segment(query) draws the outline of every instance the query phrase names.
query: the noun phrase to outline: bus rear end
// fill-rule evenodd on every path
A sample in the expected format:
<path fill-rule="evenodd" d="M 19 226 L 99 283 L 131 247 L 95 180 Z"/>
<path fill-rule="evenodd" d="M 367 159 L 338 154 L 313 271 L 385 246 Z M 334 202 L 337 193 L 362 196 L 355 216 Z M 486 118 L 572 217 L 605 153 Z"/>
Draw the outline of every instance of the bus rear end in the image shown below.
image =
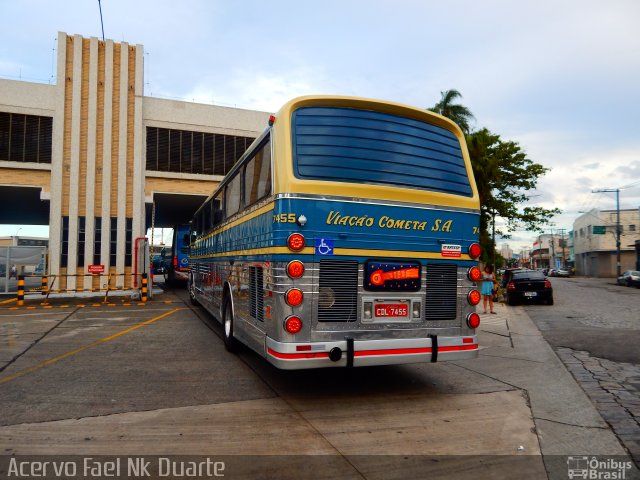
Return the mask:
<path fill-rule="evenodd" d="M 281 249 L 271 266 L 269 315 L 273 320 L 267 328 L 265 355 L 271 363 L 283 369 L 400 364 L 474 358 L 478 353 L 477 328 L 480 320 L 474 308 L 481 298 L 476 283 L 481 275 L 477 265 L 479 204 L 462 132 L 453 124 L 437 115 L 398 105 L 364 100 L 314 97 L 292 101 L 277 115 L 274 133 L 279 148 L 276 152 L 276 197 L 273 214 L 273 243 Z"/>
<path fill-rule="evenodd" d="M 187 282 L 189 274 L 189 243 L 190 227 L 188 223 L 174 226 L 172 245 L 170 255 L 166 256 L 164 262 L 166 283 L 173 284 L 179 282 Z"/>

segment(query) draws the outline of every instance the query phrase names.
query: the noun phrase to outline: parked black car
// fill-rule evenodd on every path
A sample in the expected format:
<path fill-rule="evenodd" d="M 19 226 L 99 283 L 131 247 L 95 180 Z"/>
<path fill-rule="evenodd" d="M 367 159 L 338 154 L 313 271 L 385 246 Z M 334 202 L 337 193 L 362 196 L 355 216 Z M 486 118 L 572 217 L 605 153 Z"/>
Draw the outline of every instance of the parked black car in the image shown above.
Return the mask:
<path fill-rule="evenodd" d="M 521 271 L 519 272 L 514 272 L 506 286 L 505 298 L 509 305 L 514 305 L 518 303 L 541 303 L 545 302 L 549 305 L 553 305 L 553 289 L 551 283 L 542 272 L 536 271 Z"/>
<path fill-rule="evenodd" d="M 502 288 L 504 289 L 512 278 L 513 274 L 517 272 L 528 271 L 527 269 L 519 267 L 514 267 L 516 268 L 509 268 L 505 270 L 502 276 L 501 285 Z"/>

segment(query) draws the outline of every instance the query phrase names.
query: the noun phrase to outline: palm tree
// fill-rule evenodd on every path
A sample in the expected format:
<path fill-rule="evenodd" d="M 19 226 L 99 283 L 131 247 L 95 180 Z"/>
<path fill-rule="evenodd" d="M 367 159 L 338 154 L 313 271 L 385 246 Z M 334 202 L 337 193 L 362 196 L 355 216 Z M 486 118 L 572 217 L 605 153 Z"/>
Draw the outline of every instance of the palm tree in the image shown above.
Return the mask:
<path fill-rule="evenodd" d="M 457 99 L 462 97 L 459 91 L 453 89 L 441 92 L 441 100 L 428 110 L 430 110 L 443 116 L 453 121 L 460 126 L 463 131 L 468 134 L 470 131 L 470 121 L 476 119 L 468 108 L 463 105 L 452 103 Z"/>

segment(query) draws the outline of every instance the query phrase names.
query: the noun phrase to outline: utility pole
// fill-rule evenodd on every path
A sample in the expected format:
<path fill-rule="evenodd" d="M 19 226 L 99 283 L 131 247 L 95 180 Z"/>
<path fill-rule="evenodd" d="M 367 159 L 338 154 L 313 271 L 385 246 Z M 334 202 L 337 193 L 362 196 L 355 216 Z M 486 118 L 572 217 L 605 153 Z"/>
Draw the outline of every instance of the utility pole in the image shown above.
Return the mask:
<path fill-rule="evenodd" d="M 616 219 L 616 246 L 617 268 L 617 277 L 621 276 L 621 252 L 620 247 L 621 243 L 620 220 L 620 213 L 619 196 L 620 188 L 614 189 L 604 189 L 592 190 L 592 193 L 609 193 L 616 192 Z"/>
<path fill-rule="evenodd" d="M 565 252 L 566 245 L 564 237 L 565 237 L 565 230 L 565 228 L 557 229 L 561 236 L 560 245 L 562 256 L 562 268 L 566 268 L 566 250 Z"/>
<path fill-rule="evenodd" d="M 542 266 L 542 258 L 541 239 L 541 235 L 539 235 L 538 238 L 538 254 L 540 266 Z"/>
<path fill-rule="evenodd" d="M 555 256 L 554 235 L 554 231 L 555 230 L 551 229 L 551 235 L 550 254 L 551 252 L 550 260 L 550 264 L 549 268 L 556 268 L 555 260 Z"/>

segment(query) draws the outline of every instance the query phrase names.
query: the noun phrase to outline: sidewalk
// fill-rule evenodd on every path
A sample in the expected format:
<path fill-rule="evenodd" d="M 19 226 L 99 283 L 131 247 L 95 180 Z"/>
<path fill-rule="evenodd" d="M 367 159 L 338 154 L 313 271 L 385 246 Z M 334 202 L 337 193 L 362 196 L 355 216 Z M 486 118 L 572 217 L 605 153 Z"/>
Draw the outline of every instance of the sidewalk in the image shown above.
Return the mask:
<path fill-rule="evenodd" d="M 511 307 L 497 302 L 495 306 L 496 315 L 482 314 L 479 335 L 481 350 L 479 359 L 456 363 L 461 366 L 526 391 L 545 464 L 550 478 L 567 478 L 567 456 L 624 456 L 631 461 L 618 439 L 600 415 L 591 401 L 544 339 L 534 323 L 522 307 Z M 639 471 L 627 472 L 626 478 L 635 478 Z"/>

